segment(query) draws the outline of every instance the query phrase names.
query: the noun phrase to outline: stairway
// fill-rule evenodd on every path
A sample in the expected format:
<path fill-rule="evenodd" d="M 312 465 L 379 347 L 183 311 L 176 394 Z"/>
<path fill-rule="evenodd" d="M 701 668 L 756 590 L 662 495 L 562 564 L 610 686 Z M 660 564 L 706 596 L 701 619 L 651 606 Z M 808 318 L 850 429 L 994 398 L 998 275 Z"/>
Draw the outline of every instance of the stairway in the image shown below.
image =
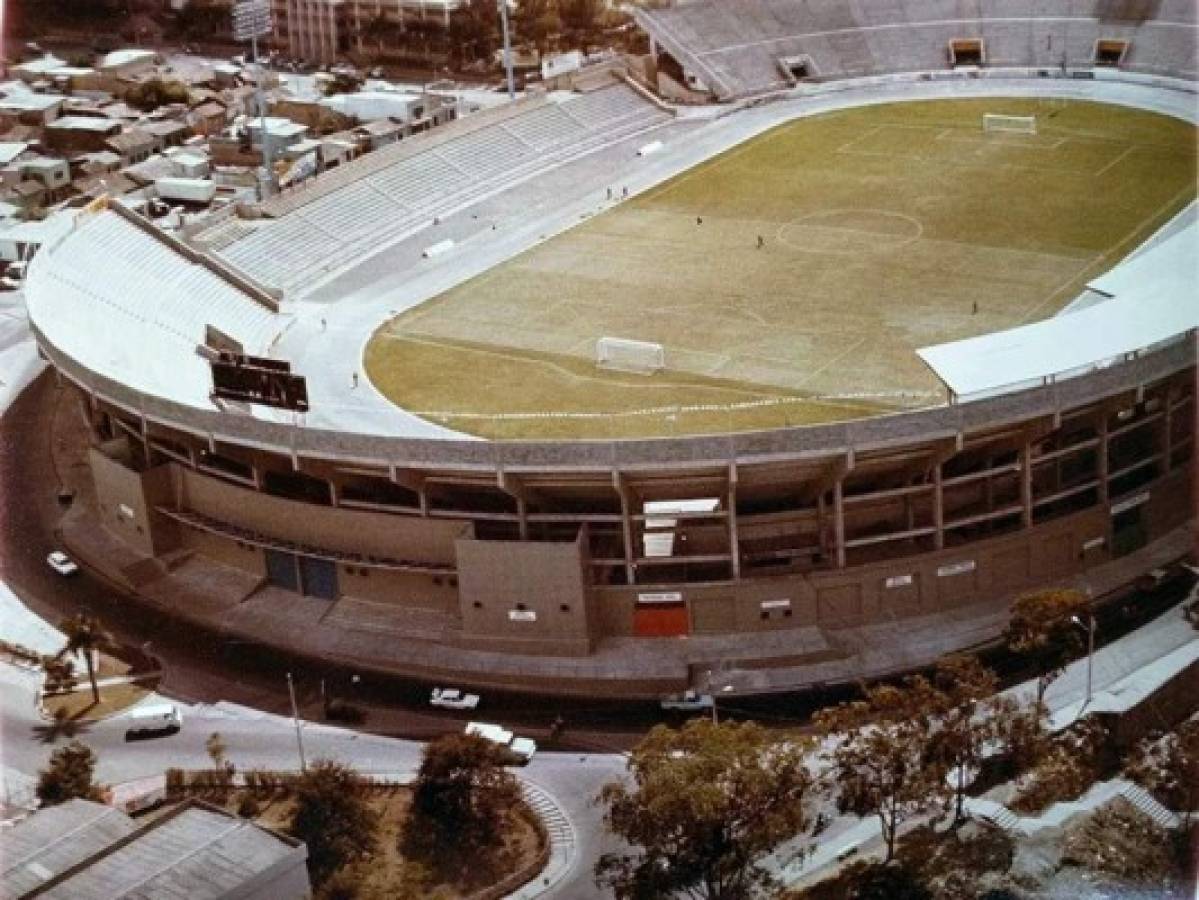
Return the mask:
<path fill-rule="evenodd" d="M 1179 826 L 1179 816 L 1167 808 L 1157 800 L 1147 791 L 1139 785 L 1127 781 L 1120 789 L 1119 794 L 1139 811 L 1147 816 L 1157 824 L 1168 829 L 1173 829 Z"/>

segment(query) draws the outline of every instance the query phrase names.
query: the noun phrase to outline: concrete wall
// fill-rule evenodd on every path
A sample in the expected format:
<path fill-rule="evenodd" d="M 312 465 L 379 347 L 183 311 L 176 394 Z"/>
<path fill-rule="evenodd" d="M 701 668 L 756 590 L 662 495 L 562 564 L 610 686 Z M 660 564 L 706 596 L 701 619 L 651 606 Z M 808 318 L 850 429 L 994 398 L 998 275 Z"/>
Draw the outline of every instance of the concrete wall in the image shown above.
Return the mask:
<path fill-rule="evenodd" d="M 125 442 L 116 440 L 105 448 L 89 448 L 89 460 L 97 495 L 100 518 L 106 528 L 134 549 L 148 556 L 156 556 L 180 546 L 180 533 L 175 523 L 155 511 L 154 507 L 171 502 L 172 488 L 169 467 L 162 466 L 140 473 L 129 467 L 127 463 L 111 457 L 108 453 L 119 453 Z"/>
<path fill-rule="evenodd" d="M 181 501 L 184 508 L 253 530 L 270 537 L 349 553 L 406 559 L 425 564 L 452 565 L 455 559 L 454 542 L 466 526 L 461 522 L 428 519 L 325 507 L 316 509 L 311 504 L 267 495 L 191 471 L 181 466 L 171 466 L 181 486 Z"/>
<path fill-rule="evenodd" d="M 585 654 L 590 651 L 591 639 L 586 561 L 581 538 L 571 543 L 511 542 L 464 539 L 457 542 L 460 604 L 463 640 L 474 646 L 497 644 L 510 648 L 523 646 L 526 652 Z"/>
<path fill-rule="evenodd" d="M 1037 527 L 943 551 L 839 570 L 821 571 L 803 575 L 764 576 L 740 582 L 708 585 L 682 584 L 668 586 L 682 593 L 689 608 L 692 632 L 766 631 L 815 625 L 834 628 L 931 613 L 1065 579 L 1109 559 L 1106 546 L 1084 554 L 1081 547 L 1095 536 L 1107 535 L 1110 522 L 1103 509 L 1090 509 Z M 600 633 L 607 635 L 633 635 L 633 610 L 642 587 L 602 587 L 595 590 Z M 786 616 L 782 601 L 788 599 L 791 616 Z"/>

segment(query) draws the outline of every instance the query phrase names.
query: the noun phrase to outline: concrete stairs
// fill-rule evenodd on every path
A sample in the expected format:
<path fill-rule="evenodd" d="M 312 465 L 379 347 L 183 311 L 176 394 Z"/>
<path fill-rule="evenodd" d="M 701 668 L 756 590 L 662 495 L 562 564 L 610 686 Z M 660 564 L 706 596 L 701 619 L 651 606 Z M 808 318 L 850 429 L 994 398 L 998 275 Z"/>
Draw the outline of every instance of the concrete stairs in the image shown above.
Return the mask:
<path fill-rule="evenodd" d="M 988 822 L 1012 834 L 1031 835 L 1044 829 L 1060 826 L 1074 816 L 1089 813 L 1115 799 L 1122 798 L 1162 828 L 1175 829 L 1181 824 L 1181 818 L 1154 798 L 1142 787 L 1125 779 L 1119 778 L 1095 784 L 1077 800 L 1054 803 L 1037 816 L 1021 817 L 1000 803 L 982 798 L 968 798 L 964 806 L 971 816 Z"/>

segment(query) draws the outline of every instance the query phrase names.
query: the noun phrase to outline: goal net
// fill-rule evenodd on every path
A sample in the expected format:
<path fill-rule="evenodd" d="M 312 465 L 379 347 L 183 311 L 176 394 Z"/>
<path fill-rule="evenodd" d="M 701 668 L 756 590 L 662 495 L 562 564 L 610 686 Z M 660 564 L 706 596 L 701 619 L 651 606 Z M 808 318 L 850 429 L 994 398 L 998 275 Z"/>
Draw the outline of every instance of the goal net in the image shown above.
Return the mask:
<path fill-rule="evenodd" d="M 665 365 L 664 349 L 662 344 L 610 337 L 602 337 L 597 340 L 596 349 L 597 366 L 635 373 L 649 374 L 663 369 Z"/>
<path fill-rule="evenodd" d="M 1018 116 L 995 114 L 983 114 L 983 131 L 988 132 L 1005 132 L 1025 134 L 1037 134 L 1036 116 Z"/>

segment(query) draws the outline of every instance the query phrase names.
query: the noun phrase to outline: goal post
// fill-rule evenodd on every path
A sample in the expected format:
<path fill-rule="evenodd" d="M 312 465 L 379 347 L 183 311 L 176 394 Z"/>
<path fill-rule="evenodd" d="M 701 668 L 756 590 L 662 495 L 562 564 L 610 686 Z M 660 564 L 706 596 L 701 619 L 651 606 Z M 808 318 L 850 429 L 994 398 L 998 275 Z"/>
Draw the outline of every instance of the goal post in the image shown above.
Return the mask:
<path fill-rule="evenodd" d="M 598 367 L 643 374 L 651 374 L 665 368 L 664 348 L 661 344 L 606 336 L 598 339 L 596 343 L 596 361 Z"/>
<path fill-rule="evenodd" d="M 982 126 L 984 132 L 1003 132 L 1023 134 L 1037 134 L 1036 116 L 1018 116 L 987 113 L 983 115 Z"/>

